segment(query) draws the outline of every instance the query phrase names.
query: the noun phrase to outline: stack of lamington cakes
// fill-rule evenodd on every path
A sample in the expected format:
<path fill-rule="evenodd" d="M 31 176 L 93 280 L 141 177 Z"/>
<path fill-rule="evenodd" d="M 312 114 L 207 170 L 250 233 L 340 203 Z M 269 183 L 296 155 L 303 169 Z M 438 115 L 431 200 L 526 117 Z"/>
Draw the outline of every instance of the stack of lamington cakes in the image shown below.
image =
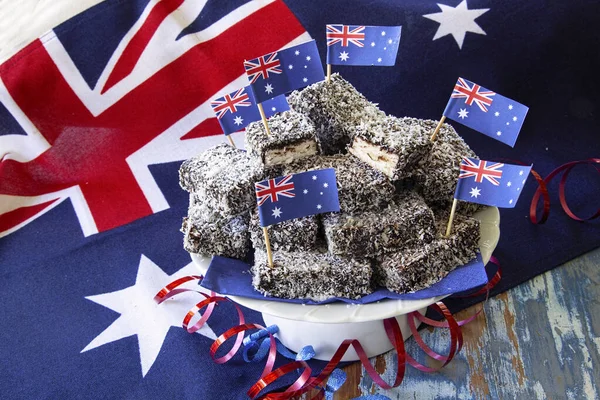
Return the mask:
<path fill-rule="evenodd" d="M 462 157 L 477 157 L 450 125 L 444 123 L 435 143 L 428 139 L 437 125 L 435 121 L 388 116 L 337 74 L 333 74 L 329 83 L 323 81 L 292 93 L 288 98 L 291 110 L 273 116 L 269 121 L 271 134 L 267 135 L 262 122 L 253 122 L 245 129 L 246 152 L 222 143 L 183 163 L 180 169 L 180 185 L 191 194 L 188 216 L 183 219 L 184 247 L 188 252 L 242 259 L 252 262 L 253 287 L 266 295 L 285 298 L 309 298 L 317 301 L 332 297 L 358 298 L 381 286 L 398 293 L 415 291 L 432 285 L 458 266 L 464 265 L 476 257 L 480 235 L 479 222 L 471 217 L 476 206 L 459 207 L 452 235 L 443 237 Z M 273 254 L 274 267 L 268 266 L 263 233 L 259 222 L 254 186 L 255 182 L 284 175 L 323 168 L 335 168 L 341 211 L 286 221 L 268 228 Z"/>

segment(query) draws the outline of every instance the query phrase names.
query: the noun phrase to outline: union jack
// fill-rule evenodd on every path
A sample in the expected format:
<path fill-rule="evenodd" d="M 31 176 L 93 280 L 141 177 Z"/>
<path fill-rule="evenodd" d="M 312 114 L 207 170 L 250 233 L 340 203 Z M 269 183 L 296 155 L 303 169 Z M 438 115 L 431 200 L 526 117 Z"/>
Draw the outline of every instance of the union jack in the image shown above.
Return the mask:
<path fill-rule="evenodd" d="M 342 47 L 348 47 L 350 42 L 351 43 L 359 47 L 364 47 L 365 32 L 363 32 L 366 26 L 359 26 L 351 30 L 349 25 L 327 25 L 327 31 L 326 36 L 327 40 L 327 46 L 330 46 L 340 42 Z M 341 26 L 341 30 L 335 27 L 337 26 Z"/>
<path fill-rule="evenodd" d="M 216 114 L 218 119 L 221 119 L 229 110 L 232 114 L 237 112 L 237 107 L 248 107 L 252 105 L 249 99 L 248 94 L 244 92 L 245 88 L 242 88 L 237 91 L 231 97 L 231 94 L 227 94 L 223 97 L 222 97 L 211 102 L 213 109 Z"/>
<path fill-rule="evenodd" d="M 488 112 L 487 106 L 491 105 L 493 100 L 489 98 L 497 93 L 488 90 L 482 91 L 482 87 L 474 83 L 471 87 L 463 78 L 459 78 L 457 83 L 451 96 L 451 98 L 466 98 L 465 103 L 470 106 L 474 103 L 484 112 Z"/>
<path fill-rule="evenodd" d="M 293 175 L 287 175 L 278 182 L 274 179 L 270 179 L 259 183 L 255 183 L 255 187 L 258 206 L 260 206 L 265 203 L 268 198 L 273 203 L 278 201 L 280 196 L 291 198 L 295 198 L 295 193 L 293 193 L 295 183 L 291 182 Z"/>
<path fill-rule="evenodd" d="M 281 74 L 282 70 L 278 67 L 281 65 L 279 59 L 276 58 L 278 52 L 274 52 L 250 61 L 245 61 L 244 66 L 246 70 L 246 73 L 251 80 L 250 83 L 255 83 L 260 76 L 264 79 L 269 79 L 269 72 L 276 74 Z"/>
<path fill-rule="evenodd" d="M 500 168 L 504 167 L 504 163 L 496 163 L 492 164 L 491 162 L 480 160 L 476 163 L 466 157 L 464 157 L 460 166 L 460 172 L 459 179 L 475 177 L 475 182 L 482 183 L 484 178 L 494 185 L 499 187 L 499 180 L 502 176 L 502 172 Z"/>
<path fill-rule="evenodd" d="M 282 1 L 257 2 L 255 7 L 239 7 L 218 18 L 213 26 L 218 34 L 210 40 L 200 40 L 194 35 L 183 36 L 180 21 L 182 6 L 188 15 L 200 15 L 212 6 L 192 0 L 149 1 L 139 19 L 132 19 L 125 35 L 112 54 L 92 59 L 77 46 L 65 46 L 62 37 L 53 30 L 27 46 L 10 61 L 0 66 L 0 109 L 6 108 L 23 130 L 23 134 L 0 132 L 0 237 L 16 231 L 66 200 L 70 201 L 85 236 L 105 231 L 170 208 L 167 198 L 157 183 L 149 166 L 183 160 L 222 140 L 219 124 L 210 107 L 210 102 L 218 92 L 230 92 L 243 85 L 245 77 L 240 77 L 237 68 L 245 58 L 288 45 L 302 35 L 308 37 L 304 29 Z M 240 35 L 267 23 L 280 34 L 273 36 L 269 31 L 257 30 L 253 41 L 243 44 L 238 41 Z M 85 31 L 84 24 L 73 24 L 72 38 Z M 92 81 L 88 69 L 93 62 L 99 76 Z M 96 54 L 94 48 L 86 43 L 85 51 Z"/>

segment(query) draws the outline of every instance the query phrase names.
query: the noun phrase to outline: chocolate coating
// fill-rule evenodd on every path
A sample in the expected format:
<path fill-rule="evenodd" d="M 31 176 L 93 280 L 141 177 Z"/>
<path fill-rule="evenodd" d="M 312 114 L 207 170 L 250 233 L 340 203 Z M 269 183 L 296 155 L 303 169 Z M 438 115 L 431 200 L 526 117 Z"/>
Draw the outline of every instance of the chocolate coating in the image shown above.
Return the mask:
<path fill-rule="evenodd" d="M 349 83 L 338 74 L 333 73 L 330 82 L 323 81 L 315 83 L 299 91 L 292 92 L 288 98 L 288 102 L 293 109 L 306 115 L 315 123 L 316 133 L 323 154 L 330 155 L 346 152 L 346 148 L 355 133 L 356 127 L 364 122 L 382 118 L 386 115 L 374 104 L 370 102 Z"/>
<path fill-rule="evenodd" d="M 181 230 L 184 234 L 184 249 L 191 253 L 214 255 L 242 259 L 246 257 L 250 249 L 249 233 L 248 232 L 249 214 L 245 213 L 229 219 L 226 219 L 209 212 L 201 206 L 190 207 L 189 216 L 183 219 Z"/>
<path fill-rule="evenodd" d="M 256 250 L 255 263 L 252 268 L 253 278 L 253 285 L 255 289 L 267 295 L 286 298 L 305 298 L 320 301 L 332 297 L 344 297 L 352 299 L 358 298 L 371 292 L 371 279 L 372 269 L 368 262 L 342 258 L 325 253 L 296 251 L 292 252 L 276 252 L 273 257 L 274 267 L 270 268 L 267 262 L 266 252 Z"/>
<path fill-rule="evenodd" d="M 409 192 L 381 211 L 374 211 L 351 214 L 347 213 L 331 213 L 323 216 L 323 224 L 329 252 L 338 255 L 345 255 L 358 258 L 380 256 L 386 253 L 398 251 L 408 247 L 431 242 L 435 235 L 435 223 L 433 213 L 421 197 L 413 192 Z"/>
<path fill-rule="evenodd" d="M 265 166 L 272 166 L 286 164 L 305 157 L 318 154 L 318 150 L 314 124 L 309 118 L 302 114 L 291 110 L 276 115 L 269 119 L 268 123 L 271 134 L 269 136 L 261 120 L 249 124 L 246 129 L 245 140 L 245 146 L 250 155 L 260 160 Z"/>
<path fill-rule="evenodd" d="M 264 172 L 259 162 L 249 157 L 245 151 L 237 149 L 225 144 L 221 144 L 207 150 L 195 157 L 184 162 L 179 169 L 180 184 L 182 188 L 194 194 L 198 201 L 210 205 L 210 208 L 219 213 L 224 217 L 232 217 L 252 208 L 256 203 L 254 184 L 262 180 Z"/>
<path fill-rule="evenodd" d="M 318 217 L 314 215 L 302 218 L 289 220 L 267 227 L 271 246 L 273 251 L 316 251 L 319 243 L 319 228 Z M 250 235 L 252 244 L 255 249 L 265 250 L 265 243 L 263 230 L 260 224 L 258 214 L 253 211 L 250 221 Z"/>
<path fill-rule="evenodd" d="M 441 232 L 445 230 L 446 225 L 442 220 L 438 224 L 438 236 L 433 242 L 415 246 L 399 252 L 386 254 L 376 266 L 374 272 L 378 284 L 398 293 L 414 292 L 432 285 L 442 279 L 452 270 L 473 260 L 476 256 L 480 234 L 479 222 L 474 219 L 456 215 L 453 233 L 447 238 L 443 237 Z"/>
<path fill-rule="evenodd" d="M 356 134 L 348 151 L 372 167 L 382 172 L 391 179 L 395 181 L 409 176 L 410 167 L 428 154 L 432 144 L 429 139 L 432 131 L 420 120 L 413 118 L 400 118 L 392 116 L 388 116 L 357 126 Z"/>

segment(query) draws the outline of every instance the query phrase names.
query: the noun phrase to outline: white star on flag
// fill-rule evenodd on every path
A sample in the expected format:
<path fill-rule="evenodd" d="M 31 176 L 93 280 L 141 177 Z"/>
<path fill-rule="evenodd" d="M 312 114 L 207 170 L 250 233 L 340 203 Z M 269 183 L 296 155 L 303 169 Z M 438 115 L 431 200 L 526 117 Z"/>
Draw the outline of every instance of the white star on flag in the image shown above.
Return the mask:
<path fill-rule="evenodd" d="M 313 175 L 312 178 L 313 180 L 317 180 L 317 176 L 315 175 Z"/>
<path fill-rule="evenodd" d="M 470 192 L 471 196 L 476 198 L 481 194 L 481 190 L 476 187 L 473 187 Z"/>
<path fill-rule="evenodd" d="M 500 131 L 498 131 L 496 132 L 497 136 L 501 136 L 502 134 L 502 132 Z"/>
<path fill-rule="evenodd" d="M 271 84 L 267 84 L 265 87 L 265 92 L 270 93 L 268 94 L 272 93 L 273 89 L 272 85 Z"/>
<path fill-rule="evenodd" d="M 464 118 L 468 117 L 468 113 L 470 113 L 465 109 L 460 109 L 459 113 L 458 111 L 459 118 L 465 119 Z"/>
<path fill-rule="evenodd" d="M 282 212 L 281 213 L 281 208 L 277 207 L 275 207 L 272 211 L 272 216 L 276 217 L 274 218 L 279 218 L 281 216 Z"/>
<path fill-rule="evenodd" d="M 295 52 L 295 55 L 299 55 L 300 53 L 297 49 Z"/>
<path fill-rule="evenodd" d="M 243 122 L 243 118 L 239 117 L 241 116 L 236 116 L 234 119 L 234 123 L 237 125 L 241 125 Z"/>
<path fill-rule="evenodd" d="M 321 209 L 322 207 L 319 203 L 317 206 L 317 209 Z"/>
<path fill-rule="evenodd" d="M 276 111 L 276 107 L 272 107 L 272 111 Z"/>
<path fill-rule="evenodd" d="M 437 4 L 441 11 L 437 13 L 423 15 L 423 17 L 434 21 L 440 24 L 433 39 L 434 40 L 438 39 L 447 35 L 452 35 L 461 50 L 467 32 L 471 32 L 477 34 L 486 35 L 485 31 L 475 22 L 475 19 L 490 10 L 488 9 L 468 9 L 467 4 L 467 0 L 463 0 L 458 6 L 454 8 L 450 6 L 442 4 Z"/>
<path fill-rule="evenodd" d="M 513 121 L 517 122 L 515 121 L 517 121 L 517 117 L 515 115 L 513 118 Z"/>
<path fill-rule="evenodd" d="M 308 80 L 305 76 L 303 79 L 303 82 L 307 82 Z"/>
<path fill-rule="evenodd" d="M 509 187 L 513 184 L 509 181 L 508 183 L 507 183 L 508 188 Z"/>
<path fill-rule="evenodd" d="M 309 57 L 308 55 L 306 58 L 307 61 L 310 61 L 311 59 L 310 55 Z"/>
<path fill-rule="evenodd" d="M 385 36 L 386 34 L 385 30 L 384 32 L 383 30 L 381 33 L 382 36 Z"/>
<path fill-rule="evenodd" d="M 308 192 L 307 188 L 306 190 L 305 188 L 303 191 L 304 194 L 307 194 Z"/>
<path fill-rule="evenodd" d="M 339 57 L 341 60 L 342 61 L 347 61 L 347 60 L 349 57 L 348 53 L 344 51 L 340 53 Z"/>
<path fill-rule="evenodd" d="M 293 69 L 293 65 L 291 64 L 289 64 L 288 67 L 288 69 L 291 69 L 289 70 Z"/>
<path fill-rule="evenodd" d="M 181 277 L 198 273 L 197 267 L 191 262 L 173 275 L 169 275 L 143 254 L 140 260 L 135 284 L 124 289 L 86 297 L 87 299 L 112 310 L 121 315 L 89 343 L 81 352 L 89 351 L 96 348 L 134 335 L 137 336 L 142 373 L 145 376 L 157 358 L 168 332 L 171 327 L 181 328 L 182 320 L 187 313 L 200 299 L 197 293 L 184 293 L 178 296 L 176 300 L 168 300 L 159 306 L 153 299 L 155 294 L 169 283 Z M 197 333 L 212 340 L 216 339 L 216 335 L 206 323 Z M 197 285 L 197 281 L 190 281 L 181 287 L 202 291 L 208 294 L 211 293 Z"/>
<path fill-rule="evenodd" d="M 497 118 L 500 114 L 500 113 L 496 111 L 494 114 Z"/>
<path fill-rule="evenodd" d="M 511 110 L 513 109 L 513 105 L 512 104 L 508 106 L 508 109 Z"/>
<path fill-rule="evenodd" d="M 328 183 L 324 183 L 323 186 L 325 188 L 329 187 L 328 186 Z"/>
<path fill-rule="evenodd" d="M 374 47 L 375 46 L 375 42 L 371 42 L 371 46 Z"/>
<path fill-rule="evenodd" d="M 382 58 L 378 58 L 377 60 L 378 62 L 382 62 Z"/>

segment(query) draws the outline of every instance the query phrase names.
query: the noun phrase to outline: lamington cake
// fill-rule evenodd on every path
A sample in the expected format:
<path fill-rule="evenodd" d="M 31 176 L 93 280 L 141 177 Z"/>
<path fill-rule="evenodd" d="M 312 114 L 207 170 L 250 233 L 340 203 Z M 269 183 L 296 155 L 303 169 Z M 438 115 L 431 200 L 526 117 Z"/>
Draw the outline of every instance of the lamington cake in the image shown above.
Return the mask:
<path fill-rule="evenodd" d="M 444 207 L 448 202 L 452 202 L 460 170 L 460 164 L 463 157 L 476 157 L 476 155 L 458 134 L 450 124 L 443 124 L 436 140 L 425 155 L 414 163 L 409 173 L 410 177 L 413 178 L 423 196 L 430 204 L 443 203 Z M 432 133 L 438 122 L 431 120 L 421 120 L 420 124 Z"/>
<path fill-rule="evenodd" d="M 338 194 L 341 211 L 352 213 L 356 211 L 378 210 L 386 206 L 391 201 L 394 194 L 394 187 L 388 179 L 378 171 L 374 170 L 350 155 L 338 155 L 334 156 L 314 156 L 286 166 L 284 170 L 284 175 L 305 171 L 329 168 L 335 168 L 338 186 Z"/>
<path fill-rule="evenodd" d="M 190 207 L 188 212 L 188 216 L 183 219 L 181 230 L 184 235 L 184 249 L 191 253 L 218 255 L 233 258 L 245 258 L 250 249 L 250 244 L 248 228 L 249 218 L 249 214 L 246 212 L 231 218 L 225 218 L 211 210 L 203 204 L 197 204 Z"/>
<path fill-rule="evenodd" d="M 179 179 L 181 187 L 211 206 L 210 208 L 221 213 L 225 217 L 233 217 L 254 207 L 256 203 L 254 191 L 254 183 L 261 180 L 263 176 L 263 169 L 260 163 L 248 155 L 245 151 L 234 148 L 226 144 L 221 144 L 209 149 L 197 156 L 184 162 L 181 166 L 179 172 Z"/>
<path fill-rule="evenodd" d="M 369 262 L 343 258 L 326 253 L 297 251 L 291 252 L 278 251 L 273 254 L 273 268 L 268 266 L 266 253 L 262 250 L 257 250 L 255 254 L 255 262 L 252 268 L 253 278 L 253 286 L 259 291 L 266 295 L 287 298 L 305 298 L 320 301 L 332 297 L 342 297 L 355 299 L 372 292 L 371 281 L 372 270 Z"/>
<path fill-rule="evenodd" d="M 382 257 L 381 261 L 375 264 L 374 279 L 379 285 L 386 287 L 390 290 L 401 293 L 416 291 L 432 285 L 442 279 L 451 271 L 457 267 L 467 263 L 475 258 L 480 236 L 479 223 L 476 219 L 455 215 L 454 228 L 449 238 L 442 236 L 447 224 L 442 220 L 438 223 L 438 231 L 437 238 L 430 243 L 420 244 L 398 252 L 389 253 Z"/>
<path fill-rule="evenodd" d="M 431 242 L 435 236 L 435 226 L 434 215 L 422 198 L 413 191 L 400 196 L 386 208 L 380 211 L 371 211 L 352 214 L 348 213 L 330 213 L 323 216 L 323 225 L 329 253 L 337 255 L 357 258 L 381 256 L 390 252 L 396 252 L 408 247 Z"/>
<path fill-rule="evenodd" d="M 330 155 L 346 152 L 346 148 L 355 133 L 356 127 L 365 121 L 377 120 L 386 116 L 375 104 L 370 102 L 349 83 L 338 74 L 333 73 L 330 82 L 323 81 L 315 83 L 299 91 L 292 92 L 288 98 L 288 102 L 293 109 L 308 116 L 315 123 L 317 137 L 323 154 Z"/>
<path fill-rule="evenodd" d="M 253 122 L 246 127 L 245 136 L 245 146 L 250 155 L 258 159 L 267 167 L 287 164 L 318 153 L 317 143 L 314 125 L 310 119 L 304 115 L 290 110 L 274 116 L 269 120 L 270 135 L 267 135 L 264 125 L 261 121 Z"/>
<path fill-rule="evenodd" d="M 420 120 L 412 118 L 398 118 L 390 115 L 386 117 L 364 123 L 357 127 L 349 152 L 373 168 L 380 171 L 392 180 L 396 181 L 407 176 L 411 166 L 428 154 L 432 144 L 429 139 L 432 130 Z"/>
<path fill-rule="evenodd" d="M 317 216 L 310 216 L 301 218 L 289 220 L 267 227 L 272 251 L 292 251 L 296 250 L 303 251 L 316 251 L 319 244 L 319 225 Z M 265 245 L 264 234 L 259 222 L 259 218 L 257 213 L 253 212 L 251 217 L 249 226 L 251 242 L 255 249 L 265 249 Z"/>

